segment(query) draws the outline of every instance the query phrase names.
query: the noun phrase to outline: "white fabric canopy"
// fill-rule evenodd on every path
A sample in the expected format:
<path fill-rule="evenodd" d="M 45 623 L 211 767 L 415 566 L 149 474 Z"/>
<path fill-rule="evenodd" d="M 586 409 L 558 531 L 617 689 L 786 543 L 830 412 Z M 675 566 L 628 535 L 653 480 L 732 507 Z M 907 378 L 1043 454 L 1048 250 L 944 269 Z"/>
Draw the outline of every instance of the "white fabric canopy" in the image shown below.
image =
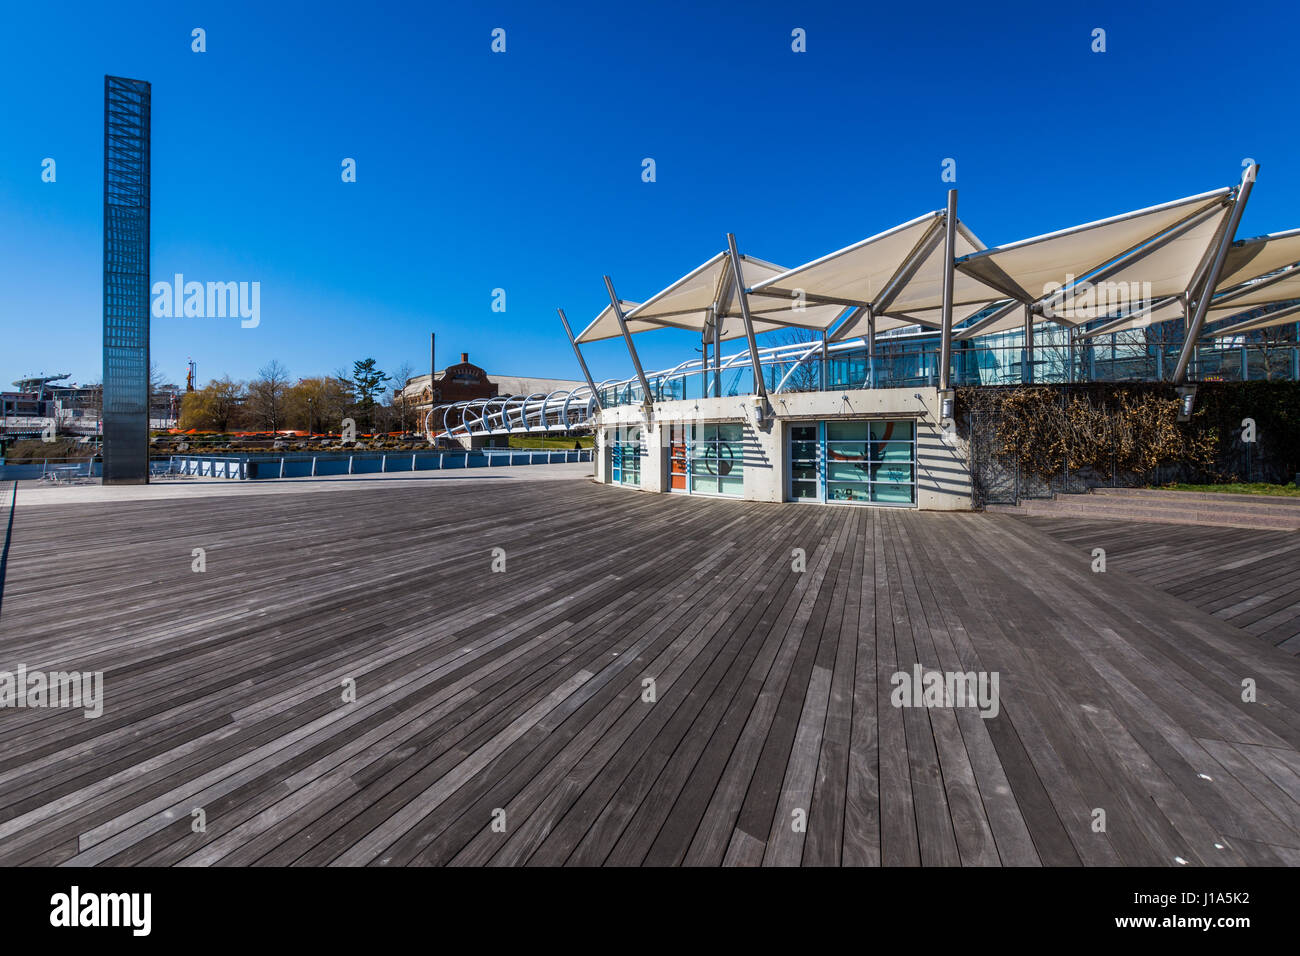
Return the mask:
<path fill-rule="evenodd" d="M 721 290 L 721 283 L 728 268 L 727 255 L 724 251 L 716 255 L 627 314 L 628 318 L 636 317 L 641 319 L 668 318 L 696 313 L 712 308 Z"/>
<path fill-rule="evenodd" d="M 1230 296 L 1221 297 L 1210 305 L 1206 313 L 1206 322 L 1219 322 L 1238 314 L 1256 309 L 1266 305 L 1300 298 L 1300 269 L 1297 275 L 1262 285 L 1252 292 L 1249 286 L 1237 287 Z M 1184 307 L 1180 300 L 1158 302 L 1149 308 L 1141 310 L 1119 321 L 1101 326 L 1091 332 L 1090 336 L 1102 335 L 1155 325 L 1161 322 L 1185 318 Z"/>
<path fill-rule="evenodd" d="M 1300 263 L 1300 229 L 1296 229 L 1237 241 L 1229 248 L 1215 293 L 1222 298 L 1247 290 L 1247 284 L 1278 270 Z M 1175 302 L 1137 313 L 1121 321 L 1107 324 L 1093 331 L 1090 335 L 1109 334 L 1183 317 L 1183 305 Z M 1242 299 L 1227 298 L 1221 306 L 1212 306 L 1207 315 L 1212 320 L 1220 320 L 1236 311 L 1244 311 Z M 1283 294 L 1278 298 L 1271 298 L 1270 286 L 1265 286 L 1252 294 L 1252 300 L 1245 300 L 1245 306 L 1283 300 L 1292 296 Z M 1284 287 L 1284 293 L 1291 287 Z"/>
<path fill-rule="evenodd" d="M 847 319 L 828 337 L 831 342 L 839 342 L 866 336 L 868 332 L 868 322 L 865 310 L 858 313 L 851 313 Z M 877 334 L 902 328 L 919 325 L 917 320 L 886 315 L 876 317 L 875 322 Z"/>
<path fill-rule="evenodd" d="M 889 316 L 905 321 L 909 324 L 918 324 L 937 329 L 941 327 L 942 321 L 942 305 L 937 307 L 925 309 L 915 309 L 904 313 L 891 310 Z M 981 301 L 967 304 L 954 304 L 952 322 L 956 325 L 971 318 L 987 308 L 992 303 Z"/>
<path fill-rule="evenodd" d="M 755 297 L 751 302 L 760 302 L 764 296 L 788 296 L 797 289 L 807 294 L 845 304 L 866 305 L 873 303 L 895 275 L 914 253 L 918 253 L 934 240 L 936 231 L 941 231 L 943 212 L 932 212 L 795 268 L 757 282 L 746 278 Z"/>
<path fill-rule="evenodd" d="M 1232 190 L 1224 188 L 1162 205 L 1136 211 L 978 252 L 958 264 L 959 270 L 1004 290 L 1007 295 L 1024 300 L 1036 301 L 1072 280 L 1068 277 L 1082 278 L 1149 241 L 1167 230 L 1225 200 Z"/>
<path fill-rule="evenodd" d="M 1220 329 L 1208 334 L 1213 338 L 1220 338 L 1265 328 L 1297 323 L 1300 319 L 1300 305 L 1289 306 L 1263 316 L 1252 318 Z"/>
<path fill-rule="evenodd" d="M 732 279 L 729 255 L 723 251 L 640 305 L 625 310 L 625 319 L 631 333 L 663 328 L 678 328 L 703 333 L 717 322 L 722 341 L 746 336 L 737 285 Z M 844 305 L 831 305 L 791 298 L 787 292 L 778 297 L 750 296 L 748 301 L 754 334 L 794 327 L 823 331 L 827 329 L 847 310 Z M 620 336 L 621 332 L 611 307 L 607 307 L 576 338 L 580 344 Z M 741 254 L 741 273 L 745 284 L 786 273 L 785 267 Z"/>
<path fill-rule="evenodd" d="M 754 303 L 769 295 L 787 295 L 799 289 L 811 300 L 872 307 L 877 314 L 877 330 L 916 324 L 938 324 L 941 304 L 944 260 L 944 211 L 935 211 L 766 280 L 750 284 Z M 954 322 L 960 312 L 967 317 L 1003 295 L 974 278 L 955 275 L 954 298 Z M 963 256 L 984 249 L 984 245 L 960 220 L 957 225 L 956 255 Z M 853 336 L 851 332 L 835 335 L 836 340 Z M 890 315 L 904 321 L 886 323 Z M 865 328 L 865 320 L 853 325 Z"/>
<path fill-rule="evenodd" d="M 1290 273 L 1273 281 L 1266 280 L 1238 287 L 1211 303 L 1209 312 L 1241 311 L 1262 305 L 1294 299 L 1300 299 L 1300 269 L 1292 269 Z"/>
<path fill-rule="evenodd" d="M 1024 323 L 1023 302 L 1042 303 L 1033 321 L 1077 325 L 1114 315 L 1115 319 L 1089 333 L 1106 334 L 1184 318 L 1183 294 L 1203 277 L 1231 211 L 1232 189 L 1225 188 L 988 249 L 960 220 L 956 225 L 956 263 L 953 292 L 953 322 L 956 326 L 993 307 L 991 313 L 953 334 L 957 340 L 1020 328 Z M 740 266 L 755 334 L 791 327 L 825 332 L 849 314 L 830 338 L 841 341 L 866 334 L 866 307 L 874 310 L 877 333 L 911 326 L 940 327 L 945 262 L 944 211 L 934 211 L 790 270 L 751 256 L 740 256 Z M 727 252 L 719 253 L 640 305 L 623 303 L 629 333 L 659 328 L 678 328 L 711 335 L 716 324 L 724 341 L 745 336 L 738 288 Z M 1271 303 L 1300 298 L 1300 273 L 1252 289 L 1259 278 L 1300 262 L 1299 229 L 1234 242 L 1228 251 L 1207 320 L 1214 322 Z M 579 344 L 619 336 L 622 332 L 609 305 L 576 337 Z"/>
<path fill-rule="evenodd" d="M 1217 289 L 1221 291 L 1300 262 L 1300 229 L 1296 229 L 1237 241 L 1229 249 Z"/>
<path fill-rule="evenodd" d="M 914 274 L 884 310 L 886 314 L 906 315 L 935 310 L 935 315 L 942 308 L 945 249 L 942 240 L 930 251 Z M 1000 290 L 961 272 L 954 272 L 953 298 L 955 323 L 959 306 L 976 306 L 974 311 L 1007 297 Z M 982 251 L 986 246 L 958 219 L 955 240 L 955 257 L 959 258 Z"/>
<path fill-rule="evenodd" d="M 612 307 L 608 304 L 598 315 L 575 339 L 580 343 L 618 337 L 622 334 Z M 653 323 L 628 321 L 629 332 L 643 331 L 663 327 Z M 630 309 L 635 307 L 638 303 L 620 300 L 625 316 Z"/>
<path fill-rule="evenodd" d="M 1104 270 L 1094 279 L 1075 284 L 1064 296 L 1060 304 L 1051 307 L 1050 316 L 1072 324 L 1078 324 L 1108 317 L 1116 317 L 1148 308 L 1158 300 L 1183 293 L 1191 286 L 1202 266 L 1213 252 L 1230 210 L 1226 204 L 1200 215 L 1162 239 L 1150 243 L 1113 269 Z"/>
<path fill-rule="evenodd" d="M 1024 304 L 1017 302 L 1009 302 L 982 319 L 963 329 L 954 330 L 953 340 L 966 340 L 980 336 L 1022 328 L 1024 321 Z M 1040 316 L 1034 315 L 1034 322 L 1044 321 Z"/>
<path fill-rule="evenodd" d="M 1300 298 L 1300 270 L 1296 270 L 1297 275 L 1264 285 L 1253 291 L 1249 291 L 1249 286 L 1239 287 L 1233 291 L 1240 294 L 1222 297 L 1211 304 L 1206 313 L 1206 322 L 1219 322 L 1238 314 L 1256 309 L 1266 305 Z M 1095 336 L 1150 326 L 1166 321 L 1185 318 L 1182 301 L 1174 300 L 1167 302 L 1158 302 L 1153 307 L 1139 311 L 1121 321 L 1104 325 L 1089 334 Z"/>
<path fill-rule="evenodd" d="M 1105 324 L 1087 333 L 1088 337 L 1146 327 L 1175 319 L 1184 319 L 1184 304 L 1180 298 L 1171 298 L 1159 300 L 1126 316 L 1119 321 Z"/>

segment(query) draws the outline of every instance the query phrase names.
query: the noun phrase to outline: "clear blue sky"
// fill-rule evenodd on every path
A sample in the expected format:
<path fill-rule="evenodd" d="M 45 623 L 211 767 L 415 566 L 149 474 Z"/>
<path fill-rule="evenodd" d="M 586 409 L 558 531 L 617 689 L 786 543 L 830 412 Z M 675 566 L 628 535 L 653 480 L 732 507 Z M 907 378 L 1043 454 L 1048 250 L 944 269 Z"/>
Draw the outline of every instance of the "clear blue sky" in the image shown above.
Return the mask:
<path fill-rule="evenodd" d="M 78 382 L 100 378 L 102 87 L 105 72 L 153 82 L 153 278 L 261 282 L 261 326 L 244 330 L 232 319 L 154 319 L 153 358 L 174 382 L 192 355 L 202 381 L 223 374 L 245 379 L 274 357 L 298 376 L 330 372 L 371 354 L 389 371 L 403 361 L 426 368 L 429 330 L 438 332 L 440 361 L 466 351 L 490 372 L 580 377 L 553 309 L 563 306 L 579 329 L 604 305 L 603 272 L 629 300 L 647 297 L 721 249 L 730 230 L 747 253 L 793 266 L 944 204 L 941 160 L 956 158 L 962 218 L 991 245 L 1236 182 L 1246 156 L 1263 165 L 1239 236 L 1300 226 L 1300 136 L 1293 106 L 1299 48 L 1293 4 L 1133 3 L 1101 4 L 759 3 L 655 4 L 92 3 L 4 4 L 0 29 L 0 388 L 25 372 L 70 372 Z M 694 338 L 669 331 L 638 336 L 647 368 L 667 367 L 688 356 Z M 597 378 L 632 374 L 623 344 L 614 340 L 588 349 Z M 358 160 L 358 183 L 340 181 L 342 158 Z M 207 53 L 190 52 L 192 28 L 207 30 Z M 791 52 L 791 29 L 806 29 L 808 53 Z M 1107 53 L 1090 52 L 1093 28 L 1107 30 Z M 642 158 L 656 159 L 658 182 L 641 182 Z M 492 54 L 490 32 L 506 29 L 507 53 Z M 57 160 L 57 183 L 40 181 L 44 157 Z M 491 312 L 493 288 L 506 289 L 506 313 Z"/>

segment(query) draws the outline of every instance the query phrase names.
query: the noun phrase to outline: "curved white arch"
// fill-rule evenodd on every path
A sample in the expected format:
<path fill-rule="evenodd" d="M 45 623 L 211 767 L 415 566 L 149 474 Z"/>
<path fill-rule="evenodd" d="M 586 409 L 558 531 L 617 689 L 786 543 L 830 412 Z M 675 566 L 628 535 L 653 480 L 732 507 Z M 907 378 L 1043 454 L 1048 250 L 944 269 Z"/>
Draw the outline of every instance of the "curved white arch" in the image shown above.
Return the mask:
<path fill-rule="evenodd" d="M 777 385 L 773 390 L 774 394 L 781 392 L 786 384 L 797 369 L 801 367 L 807 359 L 821 349 L 821 344 L 818 342 L 805 351 L 803 355 L 799 357 L 785 374 Z"/>
<path fill-rule="evenodd" d="M 548 393 L 536 392 L 525 395 L 496 396 L 452 403 L 433 407 L 426 413 L 424 423 L 426 439 L 433 445 L 440 438 L 525 432 L 574 431 L 588 429 L 600 405 L 598 394 L 600 390 L 619 383 L 607 379 L 594 390 L 585 384 L 570 390 L 557 389 Z"/>

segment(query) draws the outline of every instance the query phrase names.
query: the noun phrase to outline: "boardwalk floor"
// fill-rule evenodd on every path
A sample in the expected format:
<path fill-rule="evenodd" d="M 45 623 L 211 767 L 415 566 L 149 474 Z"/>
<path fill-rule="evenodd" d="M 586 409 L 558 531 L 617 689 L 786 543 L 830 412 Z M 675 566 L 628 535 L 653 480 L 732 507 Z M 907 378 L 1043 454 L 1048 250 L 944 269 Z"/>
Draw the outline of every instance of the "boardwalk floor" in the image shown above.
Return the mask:
<path fill-rule="evenodd" d="M 365 483 L 329 494 L 253 494 L 17 508 L 0 627 L 0 669 L 104 671 L 105 712 L 95 720 L 68 709 L 0 709 L 0 864 L 472 864 L 929 865 L 1300 864 L 1300 661 L 1116 566 L 1096 575 L 1087 553 L 1013 517 L 750 503 L 634 493 L 579 481 L 481 481 L 408 485 Z M 919 664 L 928 670 L 996 672 L 1000 711 L 986 720 L 973 708 L 892 707 L 891 676 Z M 1255 682 L 1257 701 L 1243 702 L 1243 681 Z"/>
<path fill-rule="evenodd" d="M 1111 571 L 1134 576 L 1294 655 L 1300 655 L 1300 536 L 1294 532 L 1069 518 L 1028 517 L 1020 519 L 1090 554 L 1094 548 L 1103 548 Z"/>

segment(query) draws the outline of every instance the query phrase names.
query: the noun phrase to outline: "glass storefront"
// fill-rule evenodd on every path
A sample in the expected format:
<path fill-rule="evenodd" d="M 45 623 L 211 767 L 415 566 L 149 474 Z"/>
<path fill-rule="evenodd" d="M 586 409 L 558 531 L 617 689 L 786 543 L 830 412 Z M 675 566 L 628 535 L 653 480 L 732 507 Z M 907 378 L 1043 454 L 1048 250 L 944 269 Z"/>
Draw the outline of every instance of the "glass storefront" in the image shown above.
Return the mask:
<path fill-rule="evenodd" d="M 743 489 L 743 425 L 739 423 L 689 425 L 688 462 L 690 490 L 695 493 L 741 496 Z"/>
<path fill-rule="evenodd" d="M 621 428 L 613 431 L 610 437 L 610 453 L 611 481 L 616 484 L 639 487 L 641 483 L 641 456 L 642 450 L 641 433 L 639 428 L 625 429 Z"/>
<path fill-rule="evenodd" d="M 828 502 L 915 505 L 915 421 L 908 419 L 897 420 L 844 420 L 798 423 L 789 426 L 788 443 L 790 470 L 789 494 L 792 499 Z"/>

